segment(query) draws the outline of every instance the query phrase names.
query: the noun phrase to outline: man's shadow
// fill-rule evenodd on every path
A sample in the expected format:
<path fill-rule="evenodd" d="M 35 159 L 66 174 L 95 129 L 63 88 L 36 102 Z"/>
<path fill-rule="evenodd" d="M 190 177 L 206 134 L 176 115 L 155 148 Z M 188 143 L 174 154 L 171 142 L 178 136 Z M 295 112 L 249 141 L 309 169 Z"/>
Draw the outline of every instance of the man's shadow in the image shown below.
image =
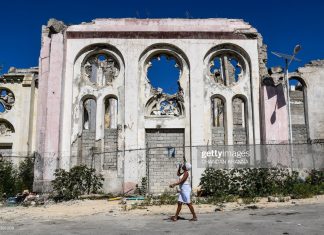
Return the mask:
<path fill-rule="evenodd" d="M 172 220 L 172 216 L 171 216 L 167 218 L 162 219 L 165 221 L 172 222 L 176 222 Z M 178 216 L 178 220 L 190 220 L 183 217 L 179 216 Z"/>

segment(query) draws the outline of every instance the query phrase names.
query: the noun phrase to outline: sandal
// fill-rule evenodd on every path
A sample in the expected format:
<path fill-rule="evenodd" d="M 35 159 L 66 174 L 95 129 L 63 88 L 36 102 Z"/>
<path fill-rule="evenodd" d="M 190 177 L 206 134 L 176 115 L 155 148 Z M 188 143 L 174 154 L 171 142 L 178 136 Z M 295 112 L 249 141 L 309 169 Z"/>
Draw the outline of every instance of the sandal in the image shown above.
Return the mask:
<path fill-rule="evenodd" d="M 198 219 L 196 217 L 189 220 L 190 221 L 198 221 Z"/>
<path fill-rule="evenodd" d="M 170 219 L 175 222 L 176 221 L 179 219 L 175 216 L 171 216 Z"/>

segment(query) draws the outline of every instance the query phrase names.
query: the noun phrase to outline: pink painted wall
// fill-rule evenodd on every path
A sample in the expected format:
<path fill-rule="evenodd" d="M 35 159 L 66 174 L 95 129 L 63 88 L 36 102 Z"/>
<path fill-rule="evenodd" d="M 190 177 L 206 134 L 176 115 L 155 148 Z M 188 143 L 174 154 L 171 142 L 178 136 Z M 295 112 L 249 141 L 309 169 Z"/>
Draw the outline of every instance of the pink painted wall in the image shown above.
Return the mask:
<path fill-rule="evenodd" d="M 39 162 L 40 166 L 36 165 L 35 172 L 34 190 L 39 190 L 46 191 L 46 188 L 54 178 L 53 174 L 58 165 L 59 149 L 59 143 L 61 103 L 62 82 L 63 66 L 63 55 L 64 51 L 63 40 L 64 42 L 63 34 L 59 33 L 57 34 L 53 34 L 49 38 L 45 33 L 43 36 L 43 41 L 39 63 L 39 94 L 38 98 L 37 131 L 37 144 L 36 148 L 40 156 Z"/>
<path fill-rule="evenodd" d="M 260 91 L 263 92 L 263 111 L 264 109 L 263 118 L 263 142 L 271 144 L 272 143 L 288 143 L 288 122 L 287 103 L 285 97 L 284 89 L 282 85 L 276 86 L 263 86 Z"/>
<path fill-rule="evenodd" d="M 43 41 L 40 53 L 39 64 L 39 76 L 38 89 L 37 112 L 36 135 L 36 150 L 39 154 L 45 152 L 45 138 L 44 138 L 46 131 L 46 122 L 47 100 L 48 77 L 49 73 L 49 61 L 50 47 L 51 39 L 46 36 L 43 36 Z M 34 191 L 42 191 L 43 169 L 43 165 L 42 156 L 36 158 L 34 173 Z"/>
<path fill-rule="evenodd" d="M 45 137 L 45 152 L 44 156 L 49 157 L 48 165 L 44 169 L 44 179 L 52 180 L 54 171 L 57 167 L 57 159 L 59 156 L 59 148 L 60 120 L 61 102 L 62 82 L 63 60 L 63 34 L 59 33 L 57 34 L 53 34 L 51 40 L 50 68 L 48 79 L 47 100 L 46 130 Z"/>
<path fill-rule="evenodd" d="M 43 137 L 45 135 L 46 129 L 46 121 L 47 95 L 49 70 L 49 59 L 51 38 L 45 37 L 43 39 L 43 43 L 40 54 L 39 65 L 39 84 L 38 82 L 39 91 L 37 104 L 38 108 L 37 117 L 37 149 L 39 152 L 43 152 L 45 147 L 44 142 L 45 141 Z"/>

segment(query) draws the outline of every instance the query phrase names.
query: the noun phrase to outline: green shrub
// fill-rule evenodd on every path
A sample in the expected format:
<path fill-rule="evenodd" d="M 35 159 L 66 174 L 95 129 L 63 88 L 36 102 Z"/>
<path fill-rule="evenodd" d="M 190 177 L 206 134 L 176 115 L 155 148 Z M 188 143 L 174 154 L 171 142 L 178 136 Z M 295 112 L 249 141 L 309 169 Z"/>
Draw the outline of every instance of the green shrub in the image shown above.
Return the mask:
<path fill-rule="evenodd" d="M 232 202 L 236 202 L 238 198 L 237 196 L 231 195 L 224 195 L 222 196 L 214 196 L 206 197 L 208 198 L 204 201 L 201 202 L 211 204 L 218 205 L 219 203 Z"/>
<path fill-rule="evenodd" d="M 324 182 L 320 183 L 322 184 L 317 185 L 313 185 L 314 194 L 318 195 L 323 194 L 324 194 Z"/>
<path fill-rule="evenodd" d="M 306 178 L 306 182 L 312 185 L 322 185 L 324 182 L 324 171 L 322 170 L 316 170 L 314 169 L 309 172 L 308 171 L 308 176 Z"/>
<path fill-rule="evenodd" d="M 177 196 L 173 194 L 166 192 L 165 192 L 160 196 L 159 197 L 156 203 L 158 205 L 172 205 L 176 204 L 178 200 L 177 201 Z"/>
<path fill-rule="evenodd" d="M 201 187 L 202 187 L 204 197 L 205 196 L 212 196 L 221 197 L 229 193 L 230 189 L 230 179 L 229 175 L 226 170 L 217 170 L 213 168 L 207 168 L 203 174 L 202 175 L 200 182 Z"/>
<path fill-rule="evenodd" d="M 314 196 L 314 187 L 312 185 L 305 183 L 297 183 L 299 184 L 294 184 L 292 188 L 291 197 L 294 199 L 309 198 L 313 196 Z"/>
<path fill-rule="evenodd" d="M 0 189 L 1 197 L 5 192 L 7 195 L 8 196 L 13 196 L 15 195 L 17 191 L 16 187 L 17 171 L 18 170 L 14 169 L 13 163 L 10 161 L 4 160 L 0 160 Z"/>
<path fill-rule="evenodd" d="M 230 195 L 233 196 L 238 196 L 242 198 L 251 198 L 262 197 L 272 195 L 283 195 L 281 196 L 291 195 L 297 198 L 302 198 L 314 195 L 315 194 L 320 194 L 324 192 L 324 175 L 323 171 L 313 170 L 311 171 L 305 181 L 301 180 L 297 171 L 289 171 L 289 169 L 273 168 L 257 168 L 235 169 L 219 169 L 207 168 L 201 177 L 200 184 L 203 194 L 201 195 L 210 197 L 209 201 L 212 202 L 226 201 L 226 197 Z"/>
<path fill-rule="evenodd" d="M 22 192 L 23 190 L 27 189 L 30 191 L 32 191 L 34 178 L 34 158 L 30 157 L 27 157 L 27 158 L 19 163 L 18 170 L 17 178 L 16 183 L 18 192 Z"/>
<path fill-rule="evenodd" d="M 246 197 L 242 198 L 242 203 L 245 204 L 257 203 L 258 201 L 259 200 L 255 197 Z"/>
<path fill-rule="evenodd" d="M 295 185 L 303 182 L 301 180 L 299 177 L 299 173 L 295 171 L 294 171 L 289 174 L 283 179 L 283 185 L 282 194 L 286 196 L 286 195 L 290 195 L 292 193 L 294 186 Z"/>
<path fill-rule="evenodd" d="M 141 205 L 146 206 L 154 205 L 153 204 L 153 200 L 154 200 L 152 195 L 147 195 L 141 203 Z"/>
<path fill-rule="evenodd" d="M 140 195 L 146 195 L 147 193 L 148 186 L 148 182 L 147 177 L 143 177 L 141 181 L 141 189 L 140 187 L 141 191 Z"/>
<path fill-rule="evenodd" d="M 147 195 L 144 199 L 140 204 L 142 206 L 160 205 L 174 205 L 176 204 L 178 200 L 177 195 L 174 194 L 169 192 L 165 192 L 161 195 L 157 196 Z"/>
<path fill-rule="evenodd" d="M 200 184 L 202 187 L 203 192 L 205 196 L 213 196 L 222 198 L 226 195 L 237 195 L 242 197 L 246 197 L 267 196 L 268 194 L 281 192 L 285 187 L 285 180 L 289 174 L 289 170 L 277 169 L 273 168 L 273 169 L 264 168 L 256 169 L 258 168 L 248 169 L 232 169 L 218 170 L 211 168 L 206 169 L 201 178 Z"/>
<path fill-rule="evenodd" d="M 84 165 L 79 165 L 81 166 L 76 166 L 70 169 L 69 173 L 63 169 L 57 169 L 55 172 L 55 180 L 52 181 L 54 193 L 54 200 L 69 200 L 78 198 L 80 195 L 94 193 L 98 193 L 103 186 L 102 181 L 104 180 L 101 174 L 97 175 L 94 168 L 88 168 L 88 167 Z"/>
<path fill-rule="evenodd" d="M 5 193 L 8 197 L 10 196 L 14 196 L 19 193 L 26 189 L 32 191 L 34 176 L 34 161 L 32 157 L 26 157 L 23 161 L 19 162 L 18 168 L 14 166 L 12 162 L 8 160 L 2 159 L 0 161 L 0 196 Z"/>
<path fill-rule="evenodd" d="M 134 192 L 135 195 L 145 195 L 147 194 L 148 182 L 146 177 L 143 177 L 141 181 L 141 185 L 140 186 L 137 184 L 136 184 Z"/>

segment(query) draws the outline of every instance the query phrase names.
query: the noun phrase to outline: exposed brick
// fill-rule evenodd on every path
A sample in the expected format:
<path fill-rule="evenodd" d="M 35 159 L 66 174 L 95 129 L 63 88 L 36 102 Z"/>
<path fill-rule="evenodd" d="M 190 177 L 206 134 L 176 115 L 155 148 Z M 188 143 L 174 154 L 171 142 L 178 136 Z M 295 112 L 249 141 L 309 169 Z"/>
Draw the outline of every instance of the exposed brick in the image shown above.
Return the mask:
<path fill-rule="evenodd" d="M 165 191 L 168 187 L 169 183 L 176 179 L 176 171 L 175 162 L 183 162 L 184 150 L 183 146 L 184 140 L 184 129 L 160 129 L 156 130 L 150 129 L 146 131 L 146 141 L 148 145 L 149 149 L 147 158 L 149 167 L 149 179 L 150 193 L 160 193 Z M 168 157 L 168 151 L 167 147 L 175 147 L 175 158 Z"/>

